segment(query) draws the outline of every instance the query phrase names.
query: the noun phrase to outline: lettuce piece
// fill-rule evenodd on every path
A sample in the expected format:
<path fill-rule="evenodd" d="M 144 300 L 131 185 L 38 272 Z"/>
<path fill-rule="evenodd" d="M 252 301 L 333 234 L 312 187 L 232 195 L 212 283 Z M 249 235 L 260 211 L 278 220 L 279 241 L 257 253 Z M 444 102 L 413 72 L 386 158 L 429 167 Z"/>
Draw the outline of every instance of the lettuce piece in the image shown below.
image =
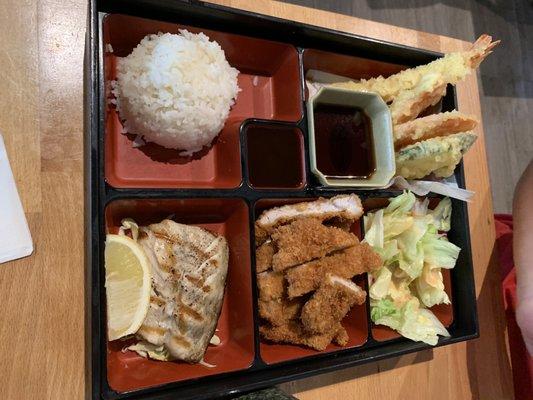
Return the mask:
<path fill-rule="evenodd" d="M 436 345 L 438 341 L 438 335 L 445 336 L 449 336 L 449 334 L 443 325 L 438 320 L 431 311 L 421 308 L 417 298 L 412 298 L 400 308 L 395 307 L 395 303 L 387 299 L 384 299 L 371 305 L 371 317 L 374 323 L 387 326 L 398 331 L 403 336 L 415 341 L 422 341 L 431 345 Z"/>
<path fill-rule="evenodd" d="M 430 199 L 426 198 L 422 201 L 417 200 L 414 205 L 412 211 L 413 215 L 416 216 L 423 216 L 427 215 L 428 212 L 429 200 Z"/>
<path fill-rule="evenodd" d="M 386 267 L 384 267 L 377 271 L 375 277 L 373 275 L 374 281 L 371 285 L 369 290 L 369 294 L 371 299 L 379 300 L 383 298 L 388 295 L 391 282 L 392 274 L 390 270 Z"/>
<path fill-rule="evenodd" d="M 393 301 L 389 299 L 382 299 L 376 302 L 372 302 L 371 313 L 371 318 L 375 323 L 379 323 L 376 321 L 381 321 L 385 318 L 389 317 L 390 319 L 399 321 L 400 312 L 395 306 Z"/>
<path fill-rule="evenodd" d="M 451 222 L 452 204 L 450 198 L 446 197 L 447 198 L 442 199 L 434 210 L 431 210 L 429 213 L 433 218 L 432 224 L 437 230 L 447 232 L 449 231 L 451 226 Z"/>
<path fill-rule="evenodd" d="M 388 293 L 390 297 L 394 302 L 397 306 L 401 306 L 409 301 L 414 297 L 409 287 L 409 281 L 405 279 L 401 279 L 395 278 L 394 273 L 389 288 L 389 293 Z"/>
<path fill-rule="evenodd" d="M 387 265 L 391 263 L 391 261 L 395 259 L 399 254 L 400 253 L 397 240 L 391 240 L 387 242 L 384 245 L 383 249 L 376 249 L 377 251 L 380 255 L 385 265 Z"/>
<path fill-rule="evenodd" d="M 384 242 L 383 209 L 381 209 L 372 214 L 372 216 L 364 220 L 365 228 L 365 237 L 363 241 L 367 243 L 374 248 L 384 248 Z"/>
<path fill-rule="evenodd" d="M 403 192 L 403 194 L 398 196 L 394 198 L 389 199 L 389 205 L 385 209 L 385 214 L 406 214 L 411 211 L 416 201 L 415 195 L 411 192 Z"/>
<path fill-rule="evenodd" d="M 438 341 L 438 335 L 449 336 L 449 334 L 442 324 L 438 320 L 428 309 L 420 309 L 418 299 L 413 299 L 404 306 L 402 314 L 403 317 L 398 331 L 401 335 L 415 341 L 421 341 L 431 345 L 436 345 Z"/>
<path fill-rule="evenodd" d="M 159 346 L 143 341 L 141 341 L 126 348 L 128 350 L 134 351 L 142 357 L 149 358 L 160 361 L 169 361 L 173 360 L 173 358 L 163 344 Z"/>
<path fill-rule="evenodd" d="M 399 248 L 401 249 L 401 255 L 399 267 L 407 273 L 411 279 L 415 279 L 421 274 L 424 262 L 424 249 L 420 244 L 421 239 L 425 236 L 428 225 L 425 217 L 416 217 L 411 228 L 399 235 L 397 239 Z"/>
<path fill-rule="evenodd" d="M 387 215 L 389 214 L 383 216 L 383 236 L 385 241 L 390 240 L 408 230 L 413 226 L 414 220 L 412 216 L 406 214 L 404 215 Z"/>
<path fill-rule="evenodd" d="M 421 244 L 424 256 L 424 261 L 429 264 L 439 267 L 450 269 L 454 267 L 455 265 L 461 249 L 457 246 L 447 240 L 445 237 L 434 234 L 426 234 L 422 240 Z"/>
<path fill-rule="evenodd" d="M 433 268 L 427 263 L 424 267 L 421 275 L 415 282 L 418 297 L 422 303 L 427 307 L 431 307 L 438 304 L 450 304 L 450 301 L 444 289 L 443 277 L 441 272 L 441 268 Z"/>

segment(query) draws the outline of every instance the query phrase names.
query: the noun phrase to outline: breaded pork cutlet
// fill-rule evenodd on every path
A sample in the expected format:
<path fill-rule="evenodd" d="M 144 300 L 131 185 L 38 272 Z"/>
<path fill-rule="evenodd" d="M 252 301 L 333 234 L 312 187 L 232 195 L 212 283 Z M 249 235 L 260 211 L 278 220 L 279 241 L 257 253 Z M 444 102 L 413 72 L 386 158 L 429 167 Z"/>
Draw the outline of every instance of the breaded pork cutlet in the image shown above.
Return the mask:
<path fill-rule="evenodd" d="M 328 331 L 331 326 L 336 326 L 345 316 L 351 308 L 356 304 L 363 304 L 366 298 L 366 292 L 350 280 L 346 279 L 330 274 L 328 274 L 318 290 L 316 291 L 308 302 L 304 306 L 301 313 L 301 321 L 306 331 L 313 334 L 320 334 Z"/>
<path fill-rule="evenodd" d="M 341 325 L 334 338 L 333 339 L 334 342 L 340 346 L 344 346 L 348 345 L 349 337 L 348 333 L 345 328 Z"/>
<path fill-rule="evenodd" d="M 257 247 L 264 243 L 264 242 L 268 240 L 270 233 L 265 229 L 260 226 L 256 223 L 254 228 L 255 232 L 255 246 Z"/>
<path fill-rule="evenodd" d="M 266 271 L 270 269 L 272 265 L 272 259 L 275 251 L 273 243 L 268 240 L 256 249 L 256 272 L 259 273 Z"/>
<path fill-rule="evenodd" d="M 260 326 L 260 332 L 263 338 L 275 342 L 292 343 L 290 344 L 304 345 L 320 351 L 324 350 L 331 342 L 334 338 L 343 341 L 346 336 L 344 333 L 339 331 L 344 329 L 339 323 L 326 332 L 321 334 L 310 334 L 304 330 L 303 326 L 298 321 L 290 321 L 285 324 L 277 326 L 264 325 Z"/>
<path fill-rule="evenodd" d="M 382 263 L 381 258 L 372 249 L 367 243 L 360 243 L 356 245 L 318 260 L 313 261 L 297 266 L 286 271 L 287 291 L 289 298 L 294 298 L 300 296 L 318 289 L 321 283 L 329 272 L 342 278 L 349 279 L 357 275 L 374 270 L 380 267 Z"/>
<path fill-rule="evenodd" d="M 259 296 L 260 300 L 267 301 L 279 299 L 283 297 L 285 290 L 285 282 L 283 273 L 279 272 L 271 271 L 266 271 L 257 275 L 257 284 L 259 292 Z"/>
<path fill-rule="evenodd" d="M 264 319 L 274 326 L 282 325 L 291 320 L 298 319 L 300 315 L 300 312 L 305 302 L 306 301 L 302 298 L 291 300 L 283 298 L 267 301 L 259 300 L 259 316 Z"/>
<path fill-rule="evenodd" d="M 342 218 L 348 220 L 354 221 L 360 218 L 363 213 L 363 208 L 360 200 L 358 196 L 354 194 L 336 196 L 328 199 L 320 198 L 314 201 L 291 204 L 266 210 L 260 215 L 255 224 L 256 245 L 262 244 L 277 227 L 301 218 L 316 218 L 322 221 L 334 218 Z"/>
<path fill-rule="evenodd" d="M 282 226 L 276 229 L 272 234 L 272 239 L 278 251 L 273 255 L 272 264 L 274 271 L 282 271 L 286 269 L 326 255 L 336 251 L 342 250 L 355 245 L 359 242 L 356 236 L 351 233 L 335 227 L 325 227 L 319 219 L 309 218 L 304 219 L 299 219 L 287 225 Z"/>

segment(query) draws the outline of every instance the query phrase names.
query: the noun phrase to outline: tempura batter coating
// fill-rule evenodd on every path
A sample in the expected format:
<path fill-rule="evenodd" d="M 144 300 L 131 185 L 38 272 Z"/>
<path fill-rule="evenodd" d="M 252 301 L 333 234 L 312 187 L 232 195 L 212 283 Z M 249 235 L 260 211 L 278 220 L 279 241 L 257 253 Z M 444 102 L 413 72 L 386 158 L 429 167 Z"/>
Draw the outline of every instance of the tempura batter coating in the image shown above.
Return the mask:
<path fill-rule="evenodd" d="M 335 227 L 325 227 L 320 220 L 311 218 L 305 218 L 296 220 L 290 224 L 279 227 L 272 235 L 272 239 L 278 251 L 274 255 L 272 261 L 272 266 L 275 271 L 282 271 L 293 266 L 318 258 L 323 257 L 333 252 L 345 249 L 358 243 L 357 237 L 351 233 Z"/>
<path fill-rule="evenodd" d="M 436 137 L 419 142 L 405 147 L 396 153 L 396 174 L 408 179 L 420 179 L 432 173 L 437 177 L 448 177 L 452 175 L 457 165 L 461 160 L 464 153 L 470 148 L 477 138 L 477 136 L 471 132 L 464 132 L 442 137 Z"/>
<path fill-rule="evenodd" d="M 463 114 L 457 111 L 452 111 L 443 113 L 435 114 L 415 119 L 415 120 L 394 126 L 394 140 L 396 150 L 415 143 L 435 137 L 452 135 L 456 133 L 470 131 L 474 129 L 478 122 L 475 117 Z"/>
<path fill-rule="evenodd" d="M 412 89 L 403 91 L 395 98 L 390 107 L 392 121 L 394 125 L 404 123 L 413 120 L 425 109 L 438 103 L 446 91 L 446 84 L 440 74 L 429 74 L 421 78 L 420 82 Z"/>
<path fill-rule="evenodd" d="M 483 34 L 476 41 L 472 46 L 470 50 L 460 52 L 448 53 L 443 57 L 432 62 L 415 68 L 405 70 L 385 78 L 382 76 L 366 80 L 355 82 L 351 81 L 336 83 L 332 86 L 342 87 L 353 90 L 371 91 L 377 93 L 387 102 L 392 101 L 401 91 L 411 89 L 418 84 L 421 78 L 425 75 L 432 73 L 440 73 L 446 83 L 455 84 L 462 80 L 484 60 L 492 51 L 491 51 L 500 41 L 493 42 L 491 36 Z"/>

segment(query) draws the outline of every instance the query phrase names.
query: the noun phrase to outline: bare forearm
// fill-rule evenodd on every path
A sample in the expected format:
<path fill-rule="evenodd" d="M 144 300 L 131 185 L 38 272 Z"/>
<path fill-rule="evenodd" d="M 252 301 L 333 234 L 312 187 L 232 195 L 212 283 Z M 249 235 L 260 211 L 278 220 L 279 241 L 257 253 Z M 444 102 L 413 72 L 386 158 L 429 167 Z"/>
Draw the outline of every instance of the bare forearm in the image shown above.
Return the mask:
<path fill-rule="evenodd" d="M 530 354 L 533 354 L 533 159 L 529 164 L 516 187 L 513 206 L 513 253 L 517 276 L 517 295 L 518 299 L 517 320 L 522 330 L 523 335 Z"/>

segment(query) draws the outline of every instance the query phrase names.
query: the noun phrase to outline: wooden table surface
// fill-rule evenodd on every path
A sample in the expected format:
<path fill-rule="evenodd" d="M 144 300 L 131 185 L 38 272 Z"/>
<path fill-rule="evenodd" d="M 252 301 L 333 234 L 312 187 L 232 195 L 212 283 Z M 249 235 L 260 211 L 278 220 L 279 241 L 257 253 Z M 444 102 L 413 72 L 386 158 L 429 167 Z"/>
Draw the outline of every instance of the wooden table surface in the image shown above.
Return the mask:
<path fill-rule="evenodd" d="M 5 399 L 79 399 L 84 397 L 84 322 L 83 223 L 82 72 L 86 11 L 86 0 L 1 0 L 0 5 L 0 126 L 35 244 L 35 251 L 32 257 L 0 265 L 0 398 Z M 495 247 L 494 222 L 482 125 L 477 128 L 479 139 L 465 157 L 467 187 L 476 192 L 475 200 L 469 207 L 470 224 L 481 337 L 475 340 L 281 385 L 284 389 L 303 399 L 513 399 L 513 390 L 509 358 L 506 349 L 506 332 Z M 445 52 L 464 49 L 469 45 L 461 41 L 345 16 L 264 0 L 217 0 L 218 3 L 412 46 Z M 460 110 L 481 117 L 476 75 L 457 85 Z"/>

